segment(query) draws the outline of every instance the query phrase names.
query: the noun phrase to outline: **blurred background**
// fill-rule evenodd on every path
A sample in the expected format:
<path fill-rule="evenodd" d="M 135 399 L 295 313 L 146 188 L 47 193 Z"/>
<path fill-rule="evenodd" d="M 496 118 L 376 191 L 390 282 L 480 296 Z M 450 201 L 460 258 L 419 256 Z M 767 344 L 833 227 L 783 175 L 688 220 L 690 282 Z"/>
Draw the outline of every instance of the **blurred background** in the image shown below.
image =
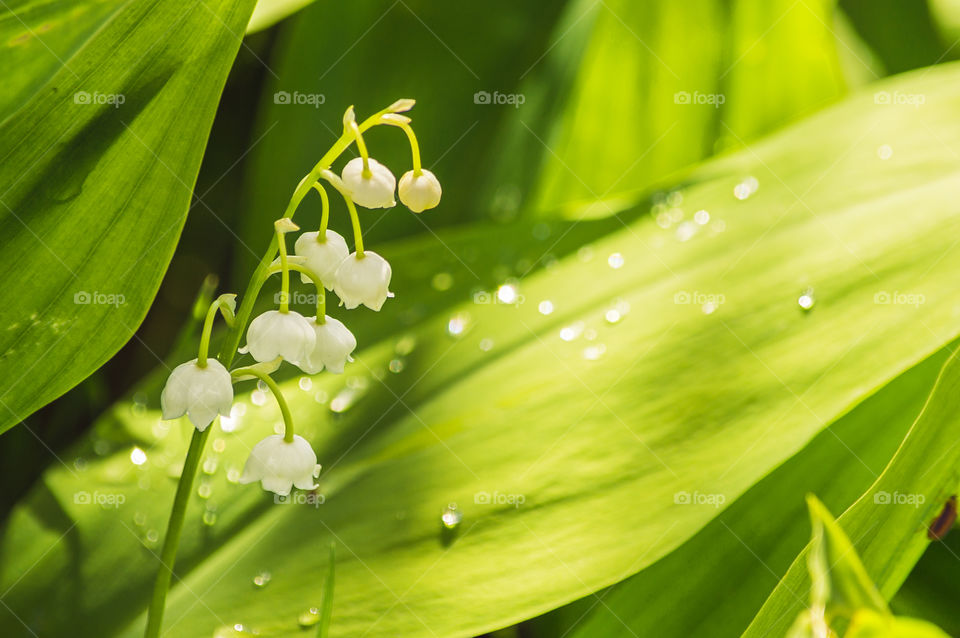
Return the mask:
<path fill-rule="evenodd" d="M 319 0 L 274 24 L 264 23 L 246 37 L 223 94 L 183 234 L 158 296 L 137 334 L 118 355 L 68 394 L 27 418 L 29 427 L 7 431 L 0 453 L 3 513 L 13 505 L 61 451 L 83 434 L 96 416 L 119 399 L 169 355 L 207 275 L 219 272 L 221 290 L 242 290 L 295 184 L 337 136 L 342 111 L 352 103 L 361 118 L 403 96 L 418 99 L 412 115 L 425 163 L 442 181 L 445 195 L 439 208 L 421 216 L 392 211 L 365 211 L 365 243 L 372 247 L 480 220 L 498 224 L 519 219 L 595 219 L 630 211 L 664 179 L 706 158 L 737 149 L 884 76 L 954 60 L 960 55 L 960 3 L 953 0 L 692 0 L 688 2 L 611 0 L 447 2 L 389 0 L 352 3 Z M 372 154 L 400 174 L 409 163 L 408 151 L 394 130 L 376 130 L 367 137 Z M 522 273 L 501 270 L 477 273 L 487 286 Z M 349 224 L 335 202 L 331 226 L 346 235 Z M 316 219 L 320 202 L 308 198 L 304 219 Z M 414 307 L 397 319 L 413 325 L 419 318 Z"/>

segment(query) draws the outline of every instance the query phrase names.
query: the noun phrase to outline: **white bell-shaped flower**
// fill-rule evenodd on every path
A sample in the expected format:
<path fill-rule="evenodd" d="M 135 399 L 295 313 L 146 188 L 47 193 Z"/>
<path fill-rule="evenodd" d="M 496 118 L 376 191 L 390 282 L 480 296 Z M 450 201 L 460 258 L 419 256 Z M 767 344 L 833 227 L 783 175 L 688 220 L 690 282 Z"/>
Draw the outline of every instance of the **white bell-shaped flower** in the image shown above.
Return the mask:
<path fill-rule="evenodd" d="M 334 291 L 348 310 L 362 304 L 376 311 L 380 310 L 386 298 L 395 296 L 388 290 L 392 272 L 389 262 L 372 251 L 367 251 L 361 256 L 353 253 L 343 260 L 337 269 L 335 277 Z"/>
<path fill-rule="evenodd" d="M 271 435 L 256 444 L 247 460 L 239 482 L 245 484 L 260 481 L 263 489 L 285 496 L 289 494 L 293 486 L 306 490 L 316 489 L 317 485 L 314 480 L 319 474 L 321 467 L 317 462 L 316 454 L 308 442 L 298 435 L 294 435 L 292 442 L 286 442 L 283 435 Z"/>
<path fill-rule="evenodd" d="M 434 208 L 439 204 L 442 193 L 441 185 L 435 175 L 430 171 L 423 169 L 418 176 L 413 170 L 405 172 L 399 182 L 399 196 L 402 203 L 415 213 Z"/>
<path fill-rule="evenodd" d="M 295 244 L 295 254 L 304 258 L 304 265 L 321 277 L 323 284 L 328 290 L 332 290 L 336 270 L 339 265 L 349 254 L 349 249 L 344 237 L 332 230 L 325 230 L 325 242 L 317 242 L 318 232 L 306 232 L 300 235 Z M 313 283 L 307 275 L 301 273 L 301 282 L 306 283 Z"/>
<path fill-rule="evenodd" d="M 331 372 L 338 374 L 342 373 L 346 362 L 353 360 L 351 354 L 357 346 L 356 338 L 342 322 L 327 315 L 323 324 L 317 323 L 315 317 L 308 318 L 316 334 L 316 345 L 313 351 L 299 367 L 308 374 L 316 374 L 325 368 Z"/>
<path fill-rule="evenodd" d="M 349 192 L 352 200 L 358 205 L 368 208 L 390 208 L 396 205 L 394 197 L 394 190 L 396 186 L 396 179 L 389 169 L 372 158 L 368 159 L 370 175 L 364 175 L 364 168 L 363 159 L 359 157 L 351 160 L 345 165 L 341 175 L 341 179 Z"/>
<path fill-rule="evenodd" d="M 277 310 L 265 312 L 252 320 L 248 328 L 246 346 L 240 350 L 241 354 L 248 352 L 259 362 L 273 361 L 278 356 L 297 366 L 305 360 L 314 348 L 316 341 L 315 333 L 309 321 L 300 314 L 292 310 L 285 313 Z"/>
<path fill-rule="evenodd" d="M 162 418 L 166 420 L 178 418 L 186 414 L 195 427 L 201 432 L 205 430 L 217 415 L 229 416 L 233 400 L 233 385 L 229 371 L 216 359 L 208 358 L 205 367 L 201 368 L 195 359 L 177 366 L 170 375 L 161 393 Z"/>

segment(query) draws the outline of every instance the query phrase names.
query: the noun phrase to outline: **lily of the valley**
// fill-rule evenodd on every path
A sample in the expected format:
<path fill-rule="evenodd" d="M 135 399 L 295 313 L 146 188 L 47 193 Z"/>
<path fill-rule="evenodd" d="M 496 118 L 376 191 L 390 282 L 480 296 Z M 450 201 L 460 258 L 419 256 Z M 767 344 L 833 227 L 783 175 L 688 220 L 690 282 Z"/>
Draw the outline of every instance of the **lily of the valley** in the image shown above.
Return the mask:
<path fill-rule="evenodd" d="M 396 179 L 388 168 L 372 158 L 368 159 L 368 171 L 361 156 L 349 161 L 342 170 L 341 178 L 353 201 L 358 205 L 368 208 L 390 208 L 396 205 L 394 194 Z"/>
<path fill-rule="evenodd" d="M 314 480 L 319 474 L 321 467 L 317 462 L 317 457 L 309 443 L 298 435 L 294 435 L 292 441 L 286 442 L 283 435 L 271 435 L 256 444 L 247 460 L 239 482 L 244 484 L 260 481 L 263 489 L 273 492 L 281 496 L 289 495 L 293 486 L 306 490 L 316 489 L 317 485 Z"/>
<path fill-rule="evenodd" d="M 379 255 L 371 251 L 366 251 L 362 254 L 353 253 L 343 260 L 337 269 L 335 276 L 334 291 L 347 309 L 353 309 L 362 304 L 378 312 L 387 298 L 394 296 L 389 290 L 392 271 L 388 262 Z"/>
<path fill-rule="evenodd" d="M 398 191 L 401 202 L 413 212 L 418 213 L 436 207 L 440 202 L 442 191 L 439 181 L 431 171 L 422 169 L 418 172 L 413 170 L 408 171 L 400 178 Z"/>
<path fill-rule="evenodd" d="M 201 432 L 205 430 L 217 415 L 229 416 L 233 400 L 233 387 L 230 374 L 217 359 L 207 358 L 205 367 L 199 367 L 197 358 L 176 367 L 170 375 L 161 394 L 162 419 L 166 420 L 178 418 L 186 414 L 195 427 Z"/>
<path fill-rule="evenodd" d="M 315 333 L 309 321 L 296 311 L 283 312 L 275 310 L 263 313 L 251 321 L 247 333 L 247 345 L 239 352 L 244 353 L 249 352 L 257 362 L 273 361 L 278 356 L 297 366 L 305 360 L 313 350 L 316 344 Z"/>
<path fill-rule="evenodd" d="M 353 360 L 351 355 L 357 345 L 357 341 L 355 337 L 343 323 L 334 318 L 326 315 L 324 323 L 317 323 L 316 317 L 308 318 L 316 334 L 316 347 L 299 366 L 306 374 L 316 374 L 325 368 L 331 372 L 339 374 L 343 372 L 346 362 Z"/>
<path fill-rule="evenodd" d="M 349 249 L 345 240 L 341 235 L 331 230 L 326 230 L 324 242 L 318 241 L 319 233 L 315 231 L 302 233 L 298 238 L 295 244 L 295 255 L 304 258 L 304 265 L 319 275 L 324 285 L 328 290 L 332 290 L 337 267 L 349 254 Z M 310 278 L 301 272 L 301 281 L 309 284 Z"/>

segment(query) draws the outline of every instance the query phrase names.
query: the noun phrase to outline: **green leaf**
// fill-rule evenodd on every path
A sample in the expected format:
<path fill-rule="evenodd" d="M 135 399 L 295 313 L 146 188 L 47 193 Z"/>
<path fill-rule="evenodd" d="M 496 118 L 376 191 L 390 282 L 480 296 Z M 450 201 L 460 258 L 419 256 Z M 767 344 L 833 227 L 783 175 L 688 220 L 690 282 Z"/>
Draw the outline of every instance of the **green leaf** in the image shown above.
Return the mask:
<path fill-rule="evenodd" d="M 800 523 L 805 515 L 804 493 L 814 490 L 830 508 L 843 511 L 869 487 L 896 449 L 919 412 L 949 352 L 949 346 L 902 375 L 829 426 L 798 453 L 729 506 L 687 543 L 645 570 L 605 591 L 577 602 L 587 607 L 571 617 L 564 630 L 535 634 L 553 637 L 572 627 L 571 638 L 616 635 L 626 626 L 633 635 L 740 635 L 809 539 L 808 530 Z M 700 608 L 697 614 L 676 613 L 677 609 Z M 738 584 L 735 588 L 717 586 L 732 581 Z M 885 428 L 877 430 L 876 423 L 882 420 Z"/>
<path fill-rule="evenodd" d="M 22 92 L 32 96 L 0 125 L 0 202 L 0 252 L 5 256 L 0 271 L 0 355 L 3 359 L 0 433 L 78 383 L 105 362 L 130 338 L 152 301 L 184 223 L 207 136 L 222 87 L 240 42 L 239 35 L 252 7 L 252 0 L 224 1 L 186 6 L 177 1 L 128 2 L 76 48 L 41 87 L 30 82 L 46 68 L 31 64 L 4 74 Z M 82 4 L 76 14 L 91 17 L 94 10 Z M 41 8 L 28 12 L 38 18 Z"/>
<path fill-rule="evenodd" d="M 863 399 L 955 338 L 955 279 L 960 253 L 949 250 L 960 228 L 954 197 L 956 168 L 949 146 L 960 143 L 958 69 L 947 67 L 890 82 L 883 88 L 927 95 L 922 119 L 912 107 L 876 104 L 872 92 L 852 99 L 742 153 L 715 161 L 685 176 L 680 191 L 686 224 L 662 228 L 647 214 L 604 222 L 622 228 L 516 283 L 517 305 L 461 297 L 456 313 L 424 316 L 401 335 L 365 344 L 346 379 L 328 375 L 284 384 L 301 433 L 320 451 L 323 505 L 279 504 L 254 486 L 233 485 L 248 450 L 278 423 L 278 410 L 261 395 L 240 394 L 245 413 L 214 433 L 205 473 L 190 509 L 166 618 L 175 636 L 201 636 L 237 623 L 281 635 L 297 635 L 297 615 L 316 602 L 329 541 L 338 544 L 337 597 L 331 628 L 332 635 L 473 635 L 544 612 L 641 571 L 688 541 L 729 505 Z M 95 436 L 66 457 L 11 516 L 1 543 L 0 583 L 10 609 L 42 635 L 83 631 L 137 636 L 156 561 L 154 553 L 190 430 L 186 423 L 162 424 L 150 407 L 122 404 L 99 422 Z M 464 260 L 456 276 L 495 272 L 505 248 L 495 243 L 469 246 L 478 230 L 446 232 L 402 245 L 409 261 L 394 259 L 396 297 L 378 317 L 381 322 L 416 312 L 412 280 L 448 247 Z M 541 261 L 562 226 L 500 227 L 528 265 Z M 454 501 L 465 515 L 453 537 L 443 532 L 439 514 Z M 85 504 L 84 493 L 106 495 L 124 495 L 117 510 Z M 810 312 L 801 311 L 796 298 L 811 284 L 819 300 Z M 743 201 L 732 194 L 748 175 L 759 187 Z M 146 463 L 131 464 L 131 439 L 145 451 Z M 251 579 L 265 570 L 272 574 L 268 586 L 257 589 Z M 886 161 L 876 155 L 881 143 L 896 150 Z M 709 211 L 709 224 L 689 220 L 699 210 Z M 591 230 L 587 223 L 567 226 L 570 234 Z M 449 336 L 450 320 L 468 329 Z M 392 260 L 392 246 L 371 246 Z M 931 512 L 909 512 L 919 524 Z M 934 131 L 942 144 L 922 143 Z M 924 216 L 904 215 L 908 205 Z"/>
<path fill-rule="evenodd" d="M 960 452 L 954 446 L 960 421 L 956 418 L 960 385 L 960 362 L 954 354 L 947 362 L 923 410 L 896 454 L 872 487 L 837 520 L 847 535 L 856 539 L 855 548 L 860 555 L 869 576 L 877 585 L 884 598 L 889 599 L 898 589 L 929 543 L 926 531 L 931 520 L 939 515 L 949 496 L 957 491 L 958 483 L 955 467 L 960 459 Z M 791 567 L 744 635 L 755 636 L 783 630 L 785 616 L 794 617 L 799 609 L 794 592 L 804 589 L 809 582 L 802 565 L 806 550 Z"/>

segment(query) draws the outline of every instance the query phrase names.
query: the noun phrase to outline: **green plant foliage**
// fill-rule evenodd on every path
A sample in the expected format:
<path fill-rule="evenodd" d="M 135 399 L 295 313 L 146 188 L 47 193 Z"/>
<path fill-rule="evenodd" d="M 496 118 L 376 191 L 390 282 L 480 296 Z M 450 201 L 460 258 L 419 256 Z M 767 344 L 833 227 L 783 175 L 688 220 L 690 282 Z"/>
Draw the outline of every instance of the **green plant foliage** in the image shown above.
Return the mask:
<path fill-rule="evenodd" d="M 930 521 L 939 515 L 951 494 L 956 494 L 958 483 L 956 452 L 952 443 L 956 440 L 958 388 L 960 384 L 960 365 L 955 354 L 947 362 L 923 410 L 894 457 L 872 487 L 837 520 L 847 536 L 858 539 L 853 548 L 861 555 L 866 572 L 862 574 L 843 569 L 843 563 L 834 566 L 831 573 L 837 576 L 830 590 L 842 597 L 836 602 L 850 613 L 864 606 L 862 598 L 855 593 L 864 589 L 850 586 L 856 575 L 857 582 L 868 578 L 874 581 L 884 599 L 892 597 L 929 543 L 926 531 Z M 810 578 L 803 572 L 804 561 L 816 562 L 807 556 L 817 548 L 815 537 L 812 549 L 808 548 L 793 564 L 744 635 L 756 636 L 783 631 L 785 616 L 795 617 L 799 606 L 794 592 L 804 589 Z M 840 554 L 850 554 L 851 548 L 836 547 L 832 565 Z"/>
<path fill-rule="evenodd" d="M 5 65 L 4 81 L 12 86 L 8 108 L 31 96 L 0 124 L 0 198 L 0 249 L 5 257 L 0 272 L 0 339 L 1 433 L 73 386 L 108 360 L 131 336 L 152 302 L 183 225 L 216 105 L 253 3 L 225 1 L 185 6 L 181 2 L 163 1 L 125 4 L 99 26 L 106 7 L 91 2 L 67 9 L 29 8 L 27 17 L 39 31 L 9 16 L 2 22 L 5 30 L 24 28 L 27 35 Z M 36 80 L 52 69 L 48 60 L 18 66 L 19 57 L 42 57 L 43 24 L 50 24 L 54 48 L 47 52 L 59 69 L 39 86 Z M 66 23 L 76 13 L 78 25 Z"/>
<path fill-rule="evenodd" d="M 440 315 L 427 315 L 400 336 L 367 343 L 346 379 L 330 375 L 284 384 L 302 431 L 321 453 L 323 505 L 279 504 L 258 489 L 231 484 L 251 446 L 280 419 L 275 408 L 256 395 L 241 395 L 245 413 L 212 436 L 212 450 L 188 519 L 167 617 L 176 636 L 209 636 L 217 626 L 239 623 L 281 635 L 296 635 L 298 613 L 320 603 L 328 542 L 337 543 L 337 592 L 331 635 L 464 635 L 510 624 L 596 591 L 655 563 L 696 535 L 730 504 L 855 405 L 954 339 L 953 290 L 960 254 L 949 251 L 960 225 L 952 200 L 955 162 L 943 147 L 960 141 L 950 126 L 960 99 L 953 66 L 899 79 L 880 88 L 928 96 L 922 120 L 913 106 L 875 103 L 873 93 L 858 96 L 748 150 L 690 172 L 666 201 L 683 211 L 683 220 L 646 216 L 604 222 L 621 228 L 516 283 L 516 303 L 494 303 L 482 296 Z M 189 433 L 186 423 L 159 424 L 156 410 L 124 404 L 100 421 L 93 437 L 46 475 L 4 528 L 0 582 L 11 610 L 41 633 L 138 634 L 143 623 L 131 610 L 142 609 L 156 564 L 155 551 Z M 530 238 L 518 224 L 511 239 L 534 264 L 559 237 Z M 391 312 L 408 313 L 417 301 L 404 298 L 412 277 L 397 260 Z M 464 257 L 467 272 L 493 272 L 501 255 L 495 249 Z M 439 512 L 450 502 L 458 503 L 465 517 L 452 536 L 441 529 Z M 903 513 L 904 523 L 884 530 L 912 530 L 931 515 L 939 494 L 923 508 Z M 424 262 L 447 258 L 430 236 L 407 254 Z M 916 541 L 904 539 L 909 551 L 895 554 L 897 574 L 918 558 Z M 800 309 L 796 297 L 811 284 L 820 299 L 809 313 Z M 946 464 L 931 462 L 923 482 L 936 483 Z M 742 200 L 733 195 L 749 175 L 757 189 Z M 147 461 L 133 466 L 130 445 L 133 438 Z M 872 577 L 877 555 L 870 548 L 862 554 Z M 258 589 L 251 580 L 266 569 L 270 584 Z M 438 234 L 453 249 L 463 232 Z M 881 143 L 897 150 L 886 160 L 876 156 Z M 690 220 L 697 210 L 710 211 L 707 224 Z M 121 583 L 104 576 L 120 569 L 130 576 Z M 123 495 L 123 506 L 110 510 L 110 495 Z M 884 596 L 895 579 L 876 579 Z M 82 502 L 99 494 L 107 508 Z M 924 210 L 922 218 L 903 214 L 905 207 Z M 582 223 L 568 227 L 571 236 L 591 227 Z"/>

